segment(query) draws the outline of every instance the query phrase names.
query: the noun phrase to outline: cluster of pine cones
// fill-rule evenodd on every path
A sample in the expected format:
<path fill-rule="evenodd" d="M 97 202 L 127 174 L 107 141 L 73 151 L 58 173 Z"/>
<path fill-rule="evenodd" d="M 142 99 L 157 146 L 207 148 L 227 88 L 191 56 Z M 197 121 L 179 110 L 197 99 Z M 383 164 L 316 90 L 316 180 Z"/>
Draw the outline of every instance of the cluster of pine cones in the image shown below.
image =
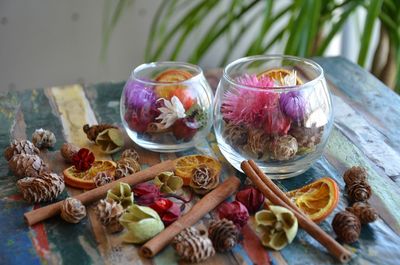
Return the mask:
<path fill-rule="evenodd" d="M 378 215 L 375 209 L 368 204 L 368 200 L 371 196 L 371 188 L 367 181 L 367 173 L 365 169 L 361 167 L 352 167 L 345 172 L 343 177 L 346 184 L 346 188 L 350 202 L 352 203 L 352 207 L 347 207 L 345 211 L 342 211 L 336 214 L 332 222 L 332 227 L 339 238 L 346 243 L 353 243 L 358 239 L 361 231 L 361 224 L 366 224 L 377 220 Z"/>
<path fill-rule="evenodd" d="M 229 250 L 235 246 L 239 239 L 239 231 L 235 224 L 232 221 L 225 219 L 215 220 L 210 223 L 208 230 L 208 238 L 206 231 L 202 231 L 192 227 L 187 228 L 175 237 L 171 243 L 173 247 L 182 260 L 189 262 L 195 262 L 195 263 L 203 261 L 211 257 L 215 254 L 215 251 L 224 252 Z"/>
<path fill-rule="evenodd" d="M 65 188 L 63 177 L 51 172 L 48 165 L 39 157 L 40 152 L 39 148 L 53 147 L 56 140 L 54 135 L 52 132 L 41 129 L 35 131 L 32 137 L 34 142 L 34 144 L 28 140 L 13 140 L 8 148 L 6 148 L 4 152 L 4 156 L 8 162 L 10 170 L 14 173 L 15 177 L 23 178 L 17 181 L 17 185 L 24 199 L 31 203 L 45 202 L 54 200 Z"/>

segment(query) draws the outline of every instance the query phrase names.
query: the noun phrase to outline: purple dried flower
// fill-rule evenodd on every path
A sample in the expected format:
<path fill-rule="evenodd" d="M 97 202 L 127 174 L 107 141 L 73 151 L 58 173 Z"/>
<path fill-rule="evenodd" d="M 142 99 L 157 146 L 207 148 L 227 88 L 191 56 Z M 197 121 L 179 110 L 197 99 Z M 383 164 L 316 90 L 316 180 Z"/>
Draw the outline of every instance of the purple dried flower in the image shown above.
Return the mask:
<path fill-rule="evenodd" d="M 282 111 L 288 116 L 294 120 L 299 120 L 303 119 L 305 112 L 306 101 L 305 99 L 299 91 L 293 91 L 281 94 L 279 101 Z"/>
<path fill-rule="evenodd" d="M 151 86 L 147 86 L 144 84 L 138 81 L 132 80 L 130 80 L 126 83 L 125 88 L 125 105 L 126 107 L 131 109 L 138 110 L 145 107 L 150 107 L 150 108 L 156 104 L 156 96 L 152 87 Z"/>

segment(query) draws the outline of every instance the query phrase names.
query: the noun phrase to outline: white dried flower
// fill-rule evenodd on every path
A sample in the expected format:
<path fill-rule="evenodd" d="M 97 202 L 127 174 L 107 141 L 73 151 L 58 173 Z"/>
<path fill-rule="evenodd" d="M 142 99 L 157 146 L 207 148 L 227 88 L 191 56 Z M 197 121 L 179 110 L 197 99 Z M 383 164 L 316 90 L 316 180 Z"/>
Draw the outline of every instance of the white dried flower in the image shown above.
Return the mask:
<path fill-rule="evenodd" d="M 184 118 L 186 117 L 185 110 L 183 105 L 177 96 L 173 96 L 170 101 L 167 100 L 163 98 L 165 107 L 161 107 L 157 109 L 162 113 L 155 119 L 162 121 L 160 123 L 162 124 L 164 128 L 168 128 L 173 125 L 173 124 L 177 119 Z"/>

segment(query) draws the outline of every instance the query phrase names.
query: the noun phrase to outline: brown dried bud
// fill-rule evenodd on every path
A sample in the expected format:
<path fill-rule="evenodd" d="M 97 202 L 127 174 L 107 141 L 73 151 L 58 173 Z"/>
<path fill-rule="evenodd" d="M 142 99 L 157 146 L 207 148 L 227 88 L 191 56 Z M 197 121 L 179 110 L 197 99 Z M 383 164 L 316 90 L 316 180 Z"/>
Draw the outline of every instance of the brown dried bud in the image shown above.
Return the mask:
<path fill-rule="evenodd" d="M 358 217 L 352 213 L 347 211 L 343 211 L 336 214 L 332 222 L 332 225 L 333 229 L 338 237 L 345 243 L 352 243 L 356 241 L 359 237 L 361 230 L 361 225 L 360 221 Z"/>
<path fill-rule="evenodd" d="M 74 198 L 68 197 L 70 198 L 65 199 L 61 207 L 61 218 L 70 223 L 79 223 L 86 215 L 86 209 L 85 207 L 80 200 Z"/>
<path fill-rule="evenodd" d="M 4 156 L 8 162 L 14 155 L 21 154 L 38 155 L 40 152 L 38 148 L 31 142 L 27 140 L 23 140 L 17 141 L 19 140 L 13 140 L 10 145 L 10 146 L 6 148 L 4 152 Z"/>
<path fill-rule="evenodd" d="M 128 158 L 130 158 L 136 160 L 138 163 L 139 161 L 139 155 L 135 149 L 131 148 L 129 149 L 127 149 L 123 151 L 121 155 L 121 159 Z"/>
<path fill-rule="evenodd" d="M 245 126 L 241 125 L 236 125 L 232 123 L 227 123 L 224 128 L 223 134 L 226 138 L 232 145 L 237 147 L 245 145 L 247 143 L 248 135 L 248 130 Z"/>
<path fill-rule="evenodd" d="M 347 170 L 346 170 L 343 176 L 344 182 L 345 180 L 346 185 L 351 186 L 353 182 L 358 181 L 366 182 L 367 173 L 366 171 L 363 167 L 355 166 L 354 166 Z"/>
<path fill-rule="evenodd" d="M 134 173 L 139 172 L 141 169 L 141 167 L 139 163 L 135 160 L 131 158 L 127 157 L 117 161 L 117 167 L 115 173 L 115 179 L 119 179 L 130 175 Z"/>
<path fill-rule="evenodd" d="M 373 222 L 377 220 L 378 218 L 378 214 L 375 209 L 368 204 L 363 202 L 355 202 L 351 207 L 347 207 L 346 210 L 353 213 L 355 215 L 359 218 L 362 224 L 365 224 Z"/>
<path fill-rule="evenodd" d="M 74 162 L 72 160 L 72 157 L 76 154 L 77 154 L 80 149 L 79 147 L 73 144 L 69 143 L 64 143 L 61 148 L 60 151 L 61 156 L 65 159 L 66 162 L 70 163 Z"/>
<path fill-rule="evenodd" d="M 56 142 L 56 138 L 53 132 L 49 131 L 50 130 L 45 130 L 41 128 L 42 129 L 37 129 L 32 135 L 32 141 L 35 146 L 41 149 L 44 148 L 49 148 L 54 147 L 54 146 Z"/>
<path fill-rule="evenodd" d="M 359 202 L 366 201 L 370 198 L 372 193 L 371 188 L 369 184 L 363 181 L 354 181 L 351 186 L 346 186 L 348 195 L 351 202 Z"/>
<path fill-rule="evenodd" d="M 231 249 L 237 244 L 239 237 L 239 231 L 236 225 L 232 221 L 225 219 L 215 220 L 211 222 L 208 231 L 209 237 L 213 243 L 214 248 L 218 251 L 223 252 L 227 251 Z"/>
<path fill-rule="evenodd" d="M 97 173 L 95 177 L 94 178 L 94 182 L 97 188 L 98 187 L 99 187 L 107 184 L 112 182 L 114 180 L 113 176 L 111 176 L 108 172 L 104 171 L 105 172 L 101 172 Z"/>
<path fill-rule="evenodd" d="M 83 131 L 86 133 L 87 137 L 90 141 L 95 141 L 98 135 L 98 134 L 107 129 L 112 128 L 117 128 L 116 126 L 109 124 L 101 124 L 97 125 L 89 126 L 89 124 L 85 124 L 83 127 Z"/>
<path fill-rule="evenodd" d="M 192 174 L 193 174 L 190 182 L 190 186 L 196 193 L 200 194 L 204 194 L 210 191 L 216 187 L 219 183 L 219 178 L 217 174 L 215 174 L 214 170 L 204 165 L 200 165 L 199 167 L 194 169 Z"/>

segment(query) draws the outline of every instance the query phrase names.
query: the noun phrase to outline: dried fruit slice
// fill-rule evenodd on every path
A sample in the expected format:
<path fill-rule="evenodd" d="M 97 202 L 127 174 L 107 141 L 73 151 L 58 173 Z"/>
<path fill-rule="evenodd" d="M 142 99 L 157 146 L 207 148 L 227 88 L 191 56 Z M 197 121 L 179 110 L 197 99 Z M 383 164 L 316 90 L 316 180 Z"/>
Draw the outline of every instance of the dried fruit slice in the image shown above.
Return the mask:
<path fill-rule="evenodd" d="M 106 172 L 113 177 L 115 173 L 116 167 L 116 163 L 112 161 L 108 160 L 99 160 L 94 162 L 91 168 L 85 171 L 79 171 L 73 166 L 68 168 L 63 171 L 64 179 L 65 183 L 69 186 L 82 189 L 87 189 L 85 190 L 96 188 L 94 180 L 95 176 L 100 172 Z"/>
<path fill-rule="evenodd" d="M 267 76 L 280 83 L 281 85 L 283 82 L 284 77 L 291 73 L 291 71 L 283 68 L 274 68 L 269 70 L 268 70 L 258 75 L 258 77 L 260 77 Z M 302 80 L 297 76 L 296 79 L 296 84 L 299 85 L 303 84 Z"/>
<path fill-rule="evenodd" d="M 333 212 L 337 205 L 339 200 L 339 189 L 335 181 L 328 177 L 324 177 L 320 179 L 307 185 L 295 190 L 289 191 L 287 194 L 303 212 L 309 216 L 314 222 L 318 223 L 324 220 L 329 214 Z"/>
<path fill-rule="evenodd" d="M 186 156 L 179 158 L 175 160 L 175 174 L 183 179 L 184 185 L 189 185 L 193 173 L 193 169 L 197 168 L 201 165 L 204 165 L 214 171 L 216 175 L 219 175 L 221 170 L 221 165 L 219 161 L 211 157 L 203 155 L 189 155 L 191 156 Z"/>
<path fill-rule="evenodd" d="M 171 83 L 171 85 L 160 85 L 155 87 L 155 92 L 160 98 L 164 98 L 169 100 L 172 96 L 176 95 L 182 101 L 188 97 L 187 93 L 183 92 L 176 92 L 176 90 L 185 90 L 186 86 L 182 85 L 178 85 L 172 84 L 187 80 L 193 77 L 191 73 L 183 70 L 173 69 L 169 69 L 162 72 L 155 78 L 155 81 L 163 83 Z M 183 98 L 178 95 L 182 94 Z"/>

